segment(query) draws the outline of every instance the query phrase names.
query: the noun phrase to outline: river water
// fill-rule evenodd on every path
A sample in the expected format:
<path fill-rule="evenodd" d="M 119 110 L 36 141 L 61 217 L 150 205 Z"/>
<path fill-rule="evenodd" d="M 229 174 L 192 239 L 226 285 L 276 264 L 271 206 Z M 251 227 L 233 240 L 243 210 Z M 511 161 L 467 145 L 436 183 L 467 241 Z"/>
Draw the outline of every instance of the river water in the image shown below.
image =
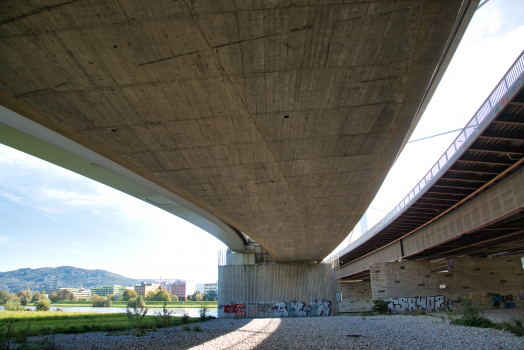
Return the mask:
<path fill-rule="evenodd" d="M 116 307 L 59 307 L 62 310 L 66 312 L 86 312 L 109 313 L 126 313 L 126 308 Z M 201 309 L 197 308 L 188 308 L 184 309 L 180 308 L 169 308 L 167 309 L 174 312 L 173 316 L 181 317 L 186 311 L 190 317 L 199 317 Z M 155 311 L 162 313 L 162 308 L 157 308 L 149 307 L 147 315 L 153 315 Z M 217 308 L 211 308 L 207 310 L 207 315 L 217 317 Z M 25 308 L 35 309 L 35 306 L 25 306 Z M 55 311 L 58 307 L 55 307 L 51 306 L 51 311 Z M 0 311 L 3 311 L 3 307 L 1 307 Z"/>

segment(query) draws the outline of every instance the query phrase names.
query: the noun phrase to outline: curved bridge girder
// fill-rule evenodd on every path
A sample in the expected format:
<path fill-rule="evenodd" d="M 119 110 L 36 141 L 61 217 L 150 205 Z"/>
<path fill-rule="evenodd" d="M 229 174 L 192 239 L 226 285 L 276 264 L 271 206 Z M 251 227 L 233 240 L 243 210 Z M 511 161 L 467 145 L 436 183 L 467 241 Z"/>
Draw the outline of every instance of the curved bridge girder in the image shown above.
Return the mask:
<path fill-rule="evenodd" d="M 225 244 L 233 251 L 243 251 L 247 242 L 245 236 L 240 232 L 226 223 L 186 200 L 131 171 L 96 153 L 63 136 L 56 133 L 0 105 L 0 139 L 1 143 L 104 184 L 162 209 L 200 228 L 214 236 Z"/>

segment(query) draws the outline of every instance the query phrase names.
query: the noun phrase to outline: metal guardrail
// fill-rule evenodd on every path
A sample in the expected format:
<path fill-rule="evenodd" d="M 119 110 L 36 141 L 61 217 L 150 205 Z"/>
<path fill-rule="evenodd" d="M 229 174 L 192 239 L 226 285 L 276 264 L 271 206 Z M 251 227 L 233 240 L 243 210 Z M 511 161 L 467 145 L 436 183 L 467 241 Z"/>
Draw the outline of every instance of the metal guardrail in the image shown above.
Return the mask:
<path fill-rule="evenodd" d="M 443 169 L 447 170 L 452 163 L 450 161 L 459 148 L 474 135 L 476 130 L 479 125 L 524 71 L 524 50 L 508 71 L 474 115 L 450 146 L 439 159 L 431 169 L 423 178 L 393 210 L 369 230 L 359 237 L 372 236 L 384 227 L 388 225 L 397 217 L 410 207 L 410 203 L 417 199 L 417 196 L 432 179 Z M 343 255 L 351 250 L 342 249 Z"/>

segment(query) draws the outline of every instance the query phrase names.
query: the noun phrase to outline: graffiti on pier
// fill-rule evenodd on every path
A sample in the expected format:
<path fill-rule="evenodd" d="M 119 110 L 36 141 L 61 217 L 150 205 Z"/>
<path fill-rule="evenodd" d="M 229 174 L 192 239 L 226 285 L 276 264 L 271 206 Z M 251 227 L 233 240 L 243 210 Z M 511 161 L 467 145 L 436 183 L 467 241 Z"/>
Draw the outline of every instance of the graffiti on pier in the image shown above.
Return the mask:
<path fill-rule="evenodd" d="M 442 296 L 420 297 L 392 298 L 385 299 L 389 302 L 389 309 L 394 313 L 409 313 L 417 311 L 437 312 L 440 310 L 451 309 L 452 301 L 448 299 L 441 295 Z"/>
<path fill-rule="evenodd" d="M 248 302 L 248 308 L 250 317 L 251 316 L 258 316 L 256 315 L 271 313 L 275 304 L 274 303 L 254 302 Z"/>
<path fill-rule="evenodd" d="M 274 315 L 278 317 L 288 317 L 286 316 L 295 317 L 313 317 L 325 315 L 325 316 L 329 316 L 331 311 L 331 301 L 321 300 L 323 301 L 311 301 L 309 305 L 308 305 L 303 302 L 298 302 L 294 301 L 290 302 L 282 302 L 284 301 L 277 302 L 273 308 L 274 310 Z"/>
<path fill-rule="evenodd" d="M 501 304 L 503 304 L 505 309 L 513 308 L 516 307 L 516 303 L 514 302 L 513 295 L 509 295 L 491 294 L 491 296 L 492 306 L 497 308 L 501 306 Z"/>
<path fill-rule="evenodd" d="M 224 313 L 235 314 L 238 316 L 245 316 L 246 312 L 244 311 L 245 305 L 244 303 L 240 304 L 237 304 L 233 302 L 229 303 L 231 304 L 220 305 L 219 308 L 223 308 L 224 312 Z"/>
<path fill-rule="evenodd" d="M 281 301 L 275 302 L 256 302 L 238 303 L 233 301 L 223 305 L 218 305 L 218 308 L 222 310 L 226 314 L 232 314 L 236 316 L 247 316 L 251 317 L 260 316 L 269 317 L 267 316 L 288 317 L 308 317 L 329 316 L 331 312 L 331 301 L 321 300 L 323 301 L 312 301 L 308 304 L 301 302 L 294 301 L 288 302 Z M 245 310 L 247 304 L 247 312 Z"/>

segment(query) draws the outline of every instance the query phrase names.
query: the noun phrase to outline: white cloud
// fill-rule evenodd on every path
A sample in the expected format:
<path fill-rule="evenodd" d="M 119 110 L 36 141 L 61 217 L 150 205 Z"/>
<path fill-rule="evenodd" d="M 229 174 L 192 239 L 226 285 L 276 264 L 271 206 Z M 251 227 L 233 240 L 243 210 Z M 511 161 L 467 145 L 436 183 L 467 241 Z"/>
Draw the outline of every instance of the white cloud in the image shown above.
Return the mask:
<path fill-rule="evenodd" d="M 2 242 L 6 242 L 10 240 L 5 236 L 0 236 L 0 243 Z"/>
<path fill-rule="evenodd" d="M 0 192 L 0 196 L 6 198 L 19 204 L 23 204 L 23 197 L 18 196 L 13 194 L 4 192 Z"/>

